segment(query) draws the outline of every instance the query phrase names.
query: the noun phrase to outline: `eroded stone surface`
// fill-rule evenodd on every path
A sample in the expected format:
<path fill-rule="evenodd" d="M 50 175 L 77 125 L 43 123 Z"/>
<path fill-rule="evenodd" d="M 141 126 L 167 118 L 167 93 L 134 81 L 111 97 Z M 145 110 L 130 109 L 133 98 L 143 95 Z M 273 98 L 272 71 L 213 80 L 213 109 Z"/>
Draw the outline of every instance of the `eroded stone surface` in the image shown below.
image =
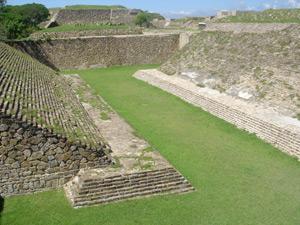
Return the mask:
<path fill-rule="evenodd" d="M 157 70 L 141 70 L 134 75 L 137 79 L 141 79 L 150 84 L 161 88 L 181 98 L 186 101 L 199 107 L 235 125 L 240 128 L 255 134 L 264 140 L 272 144 L 288 154 L 298 157 L 300 160 L 300 121 L 296 119 L 281 114 L 273 108 L 258 104 L 249 103 L 212 89 L 199 87 L 194 83 L 179 76 L 169 76 Z"/>

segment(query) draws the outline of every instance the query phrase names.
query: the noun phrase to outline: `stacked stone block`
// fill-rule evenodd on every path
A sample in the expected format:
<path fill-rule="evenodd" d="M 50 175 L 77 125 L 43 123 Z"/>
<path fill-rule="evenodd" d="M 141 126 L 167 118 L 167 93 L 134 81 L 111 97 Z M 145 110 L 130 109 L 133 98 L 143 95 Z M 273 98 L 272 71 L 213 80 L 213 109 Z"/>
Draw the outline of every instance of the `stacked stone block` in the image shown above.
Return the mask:
<path fill-rule="evenodd" d="M 156 195 L 182 193 L 190 192 L 195 190 L 189 182 L 177 171 L 171 167 L 159 169 L 149 171 L 145 171 L 121 174 L 123 173 L 112 173 L 106 172 L 104 176 L 89 176 L 90 173 L 80 174 L 66 186 L 65 190 L 74 207 L 80 207 L 90 205 L 102 204 L 129 199 Z"/>
<path fill-rule="evenodd" d="M 143 34 L 143 30 L 140 28 L 132 28 L 130 29 L 109 29 L 97 30 L 79 31 L 59 32 L 39 32 L 33 33 L 30 37 L 31 39 L 36 40 L 60 39 L 67 38 L 83 37 L 102 36 L 123 35 Z"/>
<path fill-rule="evenodd" d="M 135 15 L 131 13 L 131 10 L 127 9 L 119 9 L 115 10 L 111 9 L 88 9 L 76 10 L 64 9 L 59 11 L 57 17 L 56 16 L 56 21 L 59 25 L 68 24 L 91 24 L 95 23 L 100 24 L 110 23 L 117 24 L 132 24 L 134 20 L 135 16 Z"/>
<path fill-rule="evenodd" d="M 90 167 L 100 167 L 109 164 L 110 160 L 108 155 L 109 147 L 102 138 L 98 130 L 64 79 L 54 71 L 26 55 L 3 43 L 0 43 L 0 135 L 1 139 L 0 152 L 0 194 L 9 195 L 35 191 L 47 188 L 56 187 L 62 184 L 64 180 L 81 168 Z"/>
<path fill-rule="evenodd" d="M 161 64 L 174 54 L 179 47 L 179 34 L 158 34 L 156 35 L 132 35 L 114 36 L 88 37 L 65 39 L 46 40 L 34 41 L 25 41 L 11 42 L 9 44 L 22 51 L 27 53 L 41 62 L 53 68 L 66 69 L 100 67 L 106 67 L 116 65 L 156 64 Z"/>

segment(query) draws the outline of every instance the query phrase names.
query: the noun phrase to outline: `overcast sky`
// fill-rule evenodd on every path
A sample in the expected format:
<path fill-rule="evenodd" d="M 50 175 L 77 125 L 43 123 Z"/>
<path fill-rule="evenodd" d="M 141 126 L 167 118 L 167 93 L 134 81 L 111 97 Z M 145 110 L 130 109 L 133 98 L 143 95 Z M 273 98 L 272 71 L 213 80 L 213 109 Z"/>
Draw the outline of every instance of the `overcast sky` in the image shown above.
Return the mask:
<path fill-rule="evenodd" d="M 159 12 L 169 17 L 176 16 L 210 15 L 214 14 L 219 10 L 229 10 L 233 9 L 250 10 L 260 10 L 268 8 L 277 8 L 300 7 L 300 0 L 102 0 L 100 1 L 94 0 L 27 0 L 8 0 L 8 4 L 12 5 L 30 3 L 34 2 L 43 4 L 49 7 L 62 7 L 66 5 L 82 4 L 109 5 L 122 5 L 126 6 L 130 8 L 138 8 L 146 10 L 155 12 Z"/>

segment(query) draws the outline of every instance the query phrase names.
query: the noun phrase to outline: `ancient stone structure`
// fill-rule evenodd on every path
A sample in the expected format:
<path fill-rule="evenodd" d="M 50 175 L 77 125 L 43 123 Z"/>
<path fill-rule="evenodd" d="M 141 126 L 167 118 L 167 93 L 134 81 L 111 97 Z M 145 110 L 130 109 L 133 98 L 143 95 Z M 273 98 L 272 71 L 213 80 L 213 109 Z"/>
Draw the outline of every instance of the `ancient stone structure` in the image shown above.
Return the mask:
<path fill-rule="evenodd" d="M 72 38 L 77 37 L 98 36 L 106 36 L 121 35 L 125 35 L 142 34 L 143 30 L 140 28 L 132 28 L 130 29 L 105 29 L 95 30 L 79 31 L 59 32 L 39 32 L 33 33 L 30 37 L 31 39 L 36 40 L 42 40 L 57 39 Z"/>
<path fill-rule="evenodd" d="M 215 31 L 213 32 L 200 32 L 191 36 L 190 41 L 182 50 L 175 53 L 161 66 L 161 71 L 170 75 L 179 74 L 191 80 L 201 87 L 208 87 L 241 98 L 250 102 L 256 102 L 266 104 L 279 109 L 282 114 L 300 119 L 300 93 L 299 89 L 300 81 L 300 67 L 299 62 L 300 58 L 299 49 L 300 41 L 299 37 L 300 33 L 300 25 L 277 25 L 282 28 L 288 26 L 287 28 L 280 31 L 272 31 L 264 33 L 247 33 L 243 32 L 239 33 Z"/>
<path fill-rule="evenodd" d="M 288 28 L 294 26 L 294 24 L 282 23 L 207 23 L 205 30 L 206 31 L 220 31 L 224 32 L 245 33 L 266 33 L 272 31 L 280 31 Z"/>
<path fill-rule="evenodd" d="M 53 68 L 65 69 L 97 67 L 105 67 L 115 65 L 155 64 L 160 64 L 169 58 L 179 47 L 179 34 L 157 34 L 153 35 L 132 35 L 97 37 L 88 37 L 65 39 L 46 40 L 36 41 L 22 41 L 9 43 L 18 49 L 27 53 L 41 62 Z"/>
<path fill-rule="evenodd" d="M 134 75 L 135 77 L 175 95 L 188 102 L 203 109 L 216 116 L 243 129 L 255 134 L 259 137 L 277 147 L 284 152 L 300 159 L 300 122 L 295 119 L 288 118 L 278 114 L 271 110 L 257 108 L 226 95 L 217 93 L 213 94 L 211 90 L 206 92 L 206 91 L 187 80 L 174 76 L 169 76 L 157 70 L 144 70 L 138 72 Z"/>
<path fill-rule="evenodd" d="M 94 169 L 83 169 L 65 186 L 65 190 L 74 207 L 79 207 L 88 205 L 101 204 L 133 198 L 162 194 L 177 193 L 186 193 L 194 190 L 190 183 L 166 160 L 143 139 L 134 135 L 135 131 L 100 97 L 92 94 L 92 89 L 77 75 L 66 75 L 66 77 L 85 108 L 87 112 L 91 117 L 105 139 L 111 147 L 112 151 L 111 155 L 116 163 L 113 168 L 109 167 Z M 101 117 L 102 114 L 106 114 L 106 118 Z"/>
<path fill-rule="evenodd" d="M 91 168 L 107 166 L 110 162 L 109 147 L 101 136 L 99 131 L 69 87 L 63 78 L 47 67 L 28 56 L 1 42 L 0 47 L 0 131 L 1 142 L 0 149 L 0 194 L 5 196 L 30 192 L 56 187 L 60 187 L 82 168 Z"/>
<path fill-rule="evenodd" d="M 101 169 L 96 171 L 91 170 L 87 173 L 80 174 L 70 182 L 66 186 L 65 190 L 71 202 L 74 207 L 80 207 L 89 205 L 102 204 L 134 198 L 165 194 L 173 194 L 184 193 L 194 191 L 194 189 L 190 183 L 177 171 L 171 167 L 167 167 L 162 169 L 139 171 L 139 172 L 123 173 L 105 170 L 101 171 Z"/>
<path fill-rule="evenodd" d="M 97 23 L 101 24 L 102 23 L 125 24 L 132 24 L 136 15 L 136 11 L 127 9 L 115 9 L 117 10 L 109 9 L 88 9 L 76 10 L 64 9 L 59 11 L 56 18 L 56 22 L 60 25 L 67 24 L 86 24 Z"/>
<path fill-rule="evenodd" d="M 131 127 L 124 121 L 97 96 L 93 95 L 89 87 L 78 82 L 79 76 L 62 76 L 29 56 L 3 43 L 0 43 L 0 173 L 0 196 L 8 196 L 64 187 L 68 196 L 74 207 L 99 204 L 139 197 L 173 193 L 186 193 L 194 190 L 191 184 L 156 151 L 151 148 L 147 142 L 135 136 Z M 101 120 L 103 112 L 110 118 L 110 122 Z M 100 133 L 104 133 L 106 142 Z M 114 153 L 110 152 L 113 147 Z"/>

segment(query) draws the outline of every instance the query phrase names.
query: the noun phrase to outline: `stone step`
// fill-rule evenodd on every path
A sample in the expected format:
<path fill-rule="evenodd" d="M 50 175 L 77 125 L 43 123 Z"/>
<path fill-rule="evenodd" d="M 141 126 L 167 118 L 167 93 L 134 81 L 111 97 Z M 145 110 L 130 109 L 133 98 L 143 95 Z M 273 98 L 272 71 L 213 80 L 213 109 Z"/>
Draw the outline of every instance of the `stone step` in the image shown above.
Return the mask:
<path fill-rule="evenodd" d="M 117 178 L 114 180 L 99 180 L 98 182 L 96 181 L 90 182 L 92 181 L 87 182 L 83 182 L 80 186 L 80 183 L 78 186 L 81 190 L 90 189 L 94 187 L 102 188 L 103 187 L 109 187 L 115 185 L 123 184 L 125 182 L 129 182 L 133 183 L 137 182 L 146 178 L 148 180 L 155 179 L 159 179 L 167 177 L 178 176 L 182 176 L 178 174 L 173 172 L 174 173 L 167 172 L 169 173 L 162 173 L 154 175 L 153 174 L 142 176 L 144 177 L 139 176 L 135 177 L 126 176 L 122 176 L 122 179 Z"/>
<path fill-rule="evenodd" d="M 86 196 L 90 196 L 92 195 L 106 193 L 118 191 L 122 191 L 128 189 L 137 188 L 152 185 L 160 184 L 164 184 L 172 182 L 185 182 L 185 179 L 182 177 L 177 176 L 179 177 L 165 179 L 157 180 L 150 180 L 152 181 L 144 180 L 143 182 L 133 183 L 129 182 L 122 185 L 115 186 L 111 186 L 107 188 L 98 188 L 88 189 L 84 191 L 81 191 L 77 192 L 78 196 L 82 196 L 82 195 Z"/>
<path fill-rule="evenodd" d="M 184 187 L 180 189 L 177 188 L 179 187 L 167 187 L 169 188 L 159 189 L 154 189 L 148 190 L 141 192 L 134 192 L 128 193 L 121 195 L 114 196 L 104 199 L 98 199 L 87 201 L 78 202 L 75 204 L 74 205 L 75 207 L 79 207 L 91 205 L 103 204 L 111 202 L 119 201 L 129 199 L 140 197 L 152 196 L 156 195 L 167 194 L 173 194 L 184 193 L 194 191 L 194 188 L 190 187 Z"/>
<path fill-rule="evenodd" d="M 79 177 L 73 179 L 66 187 L 66 192 L 74 207 L 79 207 L 89 205 L 99 204 L 123 200 L 131 198 L 160 194 L 167 194 L 173 192 L 179 193 L 193 191 L 194 189 L 190 183 L 177 171 L 173 168 L 169 167 L 164 169 L 149 171 L 130 173 L 126 174 L 114 175 L 110 177 L 104 177 L 99 176 L 91 177 L 91 173 L 88 171 L 83 172 Z"/>
<path fill-rule="evenodd" d="M 74 203 L 87 200 L 102 199 L 109 198 L 115 196 L 124 195 L 129 193 L 133 193 L 142 192 L 148 190 L 152 190 L 157 189 L 162 190 L 165 188 L 170 187 L 179 188 L 186 187 L 190 187 L 190 184 L 187 182 L 179 181 L 176 181 L 167 183 L 162 182 L 155 184 L 151 184 L 139 186 L 134 186 L 121 189 L 110 190 L 109 192 L 97 192 L 93 194 L 95 195 L 85 195 L 77 197 L 74 198 Z"/>

